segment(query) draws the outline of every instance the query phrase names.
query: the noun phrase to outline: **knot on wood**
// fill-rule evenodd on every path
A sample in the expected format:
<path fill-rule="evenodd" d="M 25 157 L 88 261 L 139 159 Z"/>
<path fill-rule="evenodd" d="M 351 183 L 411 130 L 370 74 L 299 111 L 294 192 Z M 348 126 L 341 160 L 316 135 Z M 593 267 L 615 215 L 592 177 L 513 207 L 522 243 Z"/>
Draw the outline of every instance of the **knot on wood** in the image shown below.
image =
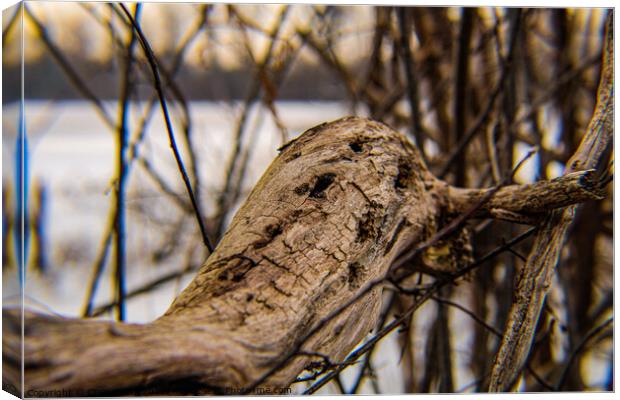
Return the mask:
<path fill-rule="evenodd" d="M 255 241 L 253 245 L 254 249 L 258 249 L 262 248 L 266 246 L 270 243 L 279 235 L 283 232 L 283 228 L 282 228 L 281 224 L 270 224 L 265 227 L 264 231 L 266 235 L 264 238 Z"/>
<path fill-rule="evenodd" d="M 220 273 L 216 278 L 220 281 L 225 281 L 240 282 L 248 271 L 253 268 L 256 264 L 253 260 L 248 257 L 241 255 L 237 255 L 232 262 L 225 267 L 225 270 Z"/>
<path fill-rule="evenodd" d="M 336 173 L 325 173 L 318 176 L 313 188 L 310 192 L 309 197 L 318 199 L 325 198 L 325 192 L 334 181 L 336 177 Z"/>

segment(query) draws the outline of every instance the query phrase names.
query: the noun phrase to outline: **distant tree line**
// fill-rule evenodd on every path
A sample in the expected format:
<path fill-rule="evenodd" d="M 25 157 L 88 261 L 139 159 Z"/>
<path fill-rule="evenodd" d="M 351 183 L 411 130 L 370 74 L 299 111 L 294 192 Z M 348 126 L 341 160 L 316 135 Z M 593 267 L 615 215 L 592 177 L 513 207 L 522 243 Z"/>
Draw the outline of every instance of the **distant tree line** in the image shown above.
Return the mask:
<path fill-rule="evenodd" d="M 253 69 L 250 64 L 236 70 L 226 70 L 220 67 L 200 68 L 185 64 L 180 69 L 175 80 L 188 100 L 214 100 L 223 101 L 243 99 L 248 87 L 253 80 Z M 313 66 L 298 63 L 289 73 L 278 94 L 278 100 L 301 100 L 310 98 L 314 100 L 346 100 L 346 89 L 344 83 L 334 76 L 324 64 Z M 25 98 L 33 100 L 76 100 L 84 98 L 67 79 L 65 73 L 46 52 L 36 63 L 26 63 L 24 67 L 25 81 Z M 72 64 L 81 76 L 89 77 L 89 87 L 99 99 L 114 100 L 119 98 L 118 71 L 109 63 L 101 63 L 80 59 L 72 59 Z M 21 66 L 17 65 L 11 66 L 3 65 L 3 103 L 13 102 L 19 98 Z M 152 94 L 145 80 L 143 90 L 136 90 L 134 99 L 147 100 Z M 314 82 L 310 86 L 307 82 Z"/>

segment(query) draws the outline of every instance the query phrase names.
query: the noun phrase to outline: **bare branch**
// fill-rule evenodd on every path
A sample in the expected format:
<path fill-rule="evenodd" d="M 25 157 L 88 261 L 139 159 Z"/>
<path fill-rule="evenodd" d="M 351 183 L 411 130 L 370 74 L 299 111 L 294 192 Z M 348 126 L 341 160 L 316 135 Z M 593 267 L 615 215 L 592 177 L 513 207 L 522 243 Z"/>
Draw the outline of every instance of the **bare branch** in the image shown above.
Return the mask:
<path fill-rule="evenodd" d="M 181 175 L 185 185 L 193 207 L 203 240 L 203 242 L 210 252 L 213 253 L 213 247 L 208 237 L 199 205 L 196 201 L 189 178 L 177 147 L 173 129 L 167 106 L 159 73 L 158 64 L 156 59 L 140 27 L 135 21 L 125 6 L 121 2 L 120 6 L 127 17 L 133 26 L 138 36 L 140 42 L 143 48 L 152 71 L 154 82 L 159 98 L 166 125 L 171 147 Z"/>
<path fill-rule="evenodd" d="M 495 87 L 488 99 L 485 107 L 474 123 L 461 138 L 458 143 L 437 175 L 440 178 L 444 178 L 449 171 L 452 165 L 469 143 L 481 129 L 488 119 L 497 99 L 504 88 L 504 82 L 509 73 L 512 63 L 516 41 L 520 27 L 521 18 L 520 14 L 517 14 L 512 24 L 511 31 L 509 51 L 507 59 L 502 66 L 501 74 Z"/>
<path fill-rule="evenodd" d="M 557 384 L 556 383 L 555 390 L 557 391 L 561 391 L 565 383 L 571 368 L 580 353 L 584 350 L 586 345 L 595 337 L 601 333 L 613 323 L 613 317 L 611 317 L 587 333 L 571 353 L 563 369 Z"/>
<path fill-rule="evenodd" d="M 529 353 L 530 346 L 533 339 L 537 322 L 566 238 L 567 232 L 572 222 L 576 206 L 569 207 L 551 212 L 544 220 L 530 252 L 526 264 L 517 275 L 515 300 L 511 308 L 503 339 L 495 359 L 488 391 L 507 391 L 513 386 Z M 607 16 L 602 73 L 598 91 L 596 108 L 579 147 L 567 164 L 566 173 L 599 167 L 608 146 L 611 142 L 613 130 L 613 18 L 611 10 Z"/>
<path fill-rule="evenodd" d="M 25 13 L 34 24 L 37 30 L 39 36 L 51 54 L 58 63 L 76 89 L 88 100 L 94 105 L 96 110 L 109 128 L 116 130 L 116 123 L 113 118 L 109 115 L 102 102 L 89 88 L 84 81 L 75 70 L 71 64 L 60 49 L 49 36 L 45 27 L 31 12 L 27 6 L 23 4 Z"/>
<path fill-rule="evenodd" d="M 549 181 L 540 181 L 532 184 L 503 186 L 473 214 L 476 218 L 496 217 L 495 211 L 501 210 L 521 214 L 538 214 L 590 200 L 599 200 L 605 197 L 605 189 L 600 184 L 595 170 L 586 170 L 567 174 Z M 448 187 L 449 194 L 454 210 L 460 213 L 464 212 L 487 194 L 491 189 L 468 189 Z"/>

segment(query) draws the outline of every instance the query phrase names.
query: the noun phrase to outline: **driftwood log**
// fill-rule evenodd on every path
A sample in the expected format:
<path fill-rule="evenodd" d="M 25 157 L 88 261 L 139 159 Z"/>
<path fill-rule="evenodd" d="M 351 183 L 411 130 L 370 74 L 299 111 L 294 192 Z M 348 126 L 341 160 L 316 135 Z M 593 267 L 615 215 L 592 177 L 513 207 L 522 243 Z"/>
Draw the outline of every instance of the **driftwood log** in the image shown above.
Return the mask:
<path fill-rule="evenodd" d="M 456 189 L 435 178 L 424 165 L 416 148 L 404 136 L 381 123 L 362 118 L 350 117 L 314 127 L 283 147 L 230 224 L 222 240 L 191 283 L 159 319 L 144 325 L 48 316 L 26 311 L 23 316 L 24 394 L 31 396 L 54 395 L 54 390 L 75 395 L 180 394 L 230 393 L 241 389 L 287 387 L 309 363 L 324 357 L 339 363 L 374 327 L 380 307 L 382 285 L 377 284 L 387 273 L 395 257 L 416 244 L 430 240 L 454 216 L 477 205 L 475 216 L 523 216 L 526 220 L 558 207 L 602 197 L 593 170 L 575 172 L 552 181 L 520 186 L 504 186 L 489 196 L 486 190 Z M 3 314 L 3 381 L 21 389 L 22 337 L 22 316 L 19 309 L 4 309 Z"/>

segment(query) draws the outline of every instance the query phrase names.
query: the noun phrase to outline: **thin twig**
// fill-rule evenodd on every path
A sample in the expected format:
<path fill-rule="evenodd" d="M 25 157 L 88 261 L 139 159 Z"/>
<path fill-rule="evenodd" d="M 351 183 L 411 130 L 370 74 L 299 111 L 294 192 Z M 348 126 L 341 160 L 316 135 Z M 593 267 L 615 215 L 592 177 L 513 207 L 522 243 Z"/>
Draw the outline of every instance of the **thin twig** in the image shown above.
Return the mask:
<path fill-rule="evenodd" d="M 154 82 L 159 98 L 162 111 L 163 112 L 171 147 L 181 175 L 191 201 L 202 236 L 203 242 L 211 254 L 213 251 L 213 247 L 208 237 L 200 208 L 195 198 L 190 181 L 177 146 L 166 102 L 155 56 L 140 27 L 133 18 L 125 6 L 121 2 L 120 6 L 127 17 L 130 21 L 139 37 L 139 40 L 145 53 L 153 74 Z"/>
<path fill-rule="evenodd" d="M 352 387 L 348 393 L 349 394 L 357 394 L 363 380 L 366 375 L 366 370 L 371 368 L 371 362 L 372 354 L 375 348 L 374 346 L 369 351 L 366 356 L 363 364 Z M 381 316 L 377 324 L 377 330 L 381 330 L 384 326 L 391 309 L 397 297 L 395 293 L 392 292 L 386 306 L 384 311 Z"/>
<path fill-rule="evenodd" d="M 502 338 L 502 332 L 496 328 L 490 325 L 483 320 L 470 310 L 459 304 L 450 300 L 437 297 L 433 295 L 432 299 L 437 302 L 451 306 L 458 309 L 467 315 L 473 320 L 481 326 L 487 330 L 492 333 L 497 337 Z M 546 382 L 544 380 L 528 363 L 526 367 L 528 371 L 541 386 L 550 391 L 554 391 L 553 387 Z"/>
<path fill-rule="evenodd" d="M 170 188 L 163 178 L 157 172 L 148 160 L 140 153 L 139 148 L 145 137 L 147 130 L 147 126 L 154 114 L 154 106 L 159 98 L 156 91 L 147 103 L 141 119 L 137 125 L 135 138 L 130 145 L 128 169 L 132 166 L 136 158 L 154 180 L 158 187 L 185 211 L 192 212 L 192 206 L 188 204 L 176 193 Z M 174 77 L 180 68 L 183 57 L 187 48 L 204 27 L 206 25 L 208 13 L 210 6 L 206 5 L 200 14 L 201 14 L 193 28 L 189 30 L 181 44 L 178 47 L 175 53 L 169 73 L 171 77 Z M 196 195 L 196 200 L 200 205 L 200 180 L 198 176 L 196 158 L 190 138 L 191 125 L 188 110 L 184 108 L 185 117 L 187 121 L 183 125 L 185 135 L 190 156 L 191 167 L 194 180 L 194 188 Z M 187 107 L 186 102 L 181 105 Z"/>
<path fill-rule="evenodd" d="M 585 348 L 589 341 L 591 340 L 610 325 L 613 321 L 613 317 L 610 317 L 601 324 L 588 332 L 579 343 L 571 353 L 568 360 L 565 364 L 559 379 L 555 387 L 555 391 L 561 391 L 565 383 L 571 368 L 573 364 L 579 355 Z"/>
<path fill-rule="evenodd" d="M 389 272 L 384 276 L 371 281 L 352 298 L 333 311 L 324 318 L 312 329 L 299 338 L 297 344 L 289 351 L 281 357 L 280 361 L 258 379 L 248 388 L 243 392 L 248 393 L 261 384 L 272 375 L 278 371 L 287 364 L 289 360 L 299 352 L 305 342 L 322 329 L 331 321 L 352 305 L 361 299 L 372 290 L 380 284 L 384 283 Z M 529 230 L 490 252 L 468 266 L 463 268 L 450 277 L 452 278 L 439 281 L 421 296 L 422 299 L 426 300 L 440 288 L 475 269 L 490 259 L 505 251 L 509 247 L 523 240 L 531 235 L 538 228 L 534 227 Z M 392 323 L 381 331 L 370 341 L 357 351 L 351 354 L 359 357 L 371 348 L 373 344 L 399 325 L 419 307 L 423 301 L 418 301 L 406 312 L 398 320 L 397 324 Z M 333 378 L 334 374 L 327 379 L 317 383 L 323 386 L 329 379 Z M 316 387 L 312 392 L 316 391 L 320 387 Z M 341 369 L 337 369 L 336 373 L 339 373 Z"/>
<path fill-rule="evenodd" d="M 473 30 L 474 9 L 467 7 L 462 9 L 461 13 L 460 28 L 458 44 L 457 59 L 455 65 L 454 93 L 453 110 L 454 118 L 452 126 L 452 136 L 454 143 L 458 143 L 462 142 L 466 127 L 466 106 L 468 102 L 467 93 L 467 88 L 470 58 L 469 55 L 469 48 Z M 465 186 L 466 171 L 465 162 L 466 161 L 464 148 L 462 151 L 457 152 L 453 163 L 455 175 L 455 186 Z"/>
<path fill-rule="evenodd" d="M 514 53 L 516 41 L 518 35 L 521 18 L 518 14 L 515 19 L 511 30 L 509 52 L 507 58 L 504 63 L 498 81 L 487 102 L 485 107 L 470 129 L 464 134 L 453 151 L 449 155 L 447 160 L 437 176 L 442 179 L 447 173 L 456 159 L 480 130 L 490 116 L 496 101 L 504 87 L 504 81 L 507 77 L 512 64 L 512 60 Z"/>
<path fill-rule="evenodd" d="M 421 124 L 422 116 L 420 109 L 420 104 L 418 90 L 419 83 L 416 68 L 411 52 L 410 43 L 410 22 L 408 16 L 408 9 L 404 7 L 399 7 L 397 11 L 401 35 L 401 51 L 405 66 L 405 73 L 407 80 L 407 93 L 409 100 L 411 112 L 411 132 L 415 139 L 422 158 L 426 162 L 426 155 L 424 149 L 423 129 Z"/>
<path fill-rule="evenodd" d="M 82 314 L 83 317 L 89 317 L 93 315 L 94 300 L 99 282 L 105 266 L 111 245 L 112 233 L 113 233 L 116 210 L 112 210 L 109 219 L 108 227 L 107 227 L 103 242 L 93 267 L 93 272 L 86 296 L 86 300 L 83 313 Z"/>
<path fill-rule="evenodd" d="M 487 323 L 470 310 L 459 304 L 448 299 L 441 298 L 436 296 L 432 296 L 431 299 L 439 303 L 445 304 L 451 306 L 460 310 L 467 315 L 477 323 L 479 324 L 487 330 L 491 332 L 496 336 L 501 337 L 502 334 L 501 331 Z"/>
<path fill-rule="evenodd" d="M 154 180 L 157 185 L 158 189 L 169 196 L 182 210 L 187 212 L 191 212 L 192 208 L 190 204 L 189 204 L 177 193 L 167 184 L 163 177 L 161 177 L 153 167 L 149 160 L 141 156 L 138 159 L 138 161 L 148 175 Z"/>
<path fill-rule="evenodd" d="M 359 93 L 358 86 L 342 62 L 335 56 L 330 56 L 324 47 L 315 39 L 313 32 L 309 30 L 298 29 L 297 34 L 304 39 L 307 44 L 321 57 L 322 61 L 336 71 L 344 82 L 348 93 L 354 105 L 356 105 L 359 100 Z"/>
<path fill-rule="evenodd" d="M 128 118 L 129 120 L 130 97 L 133 90 L 132 74 L 133 54 L 136 41 L 136 36 L 134 30 L 130 30 L 130 36 L 123 56 L 124 60 L 119 107 L 120 119 L 118 134 L 119 142 L 118 157 L 118 175 L 116 197 L 115 241 L 116 251 L 115 277 L 117 302 L 116 313 L 118 321 L 124 321 L 126 316 L 125 307 L 126 277 L 126 212 L 125 208 L 126 186 L 128 175 L 128 164 L 127 153 L 129 138 Z M 139 21 L 141 7 L 140 3 L 136 3 L 134 10 L 134 20 Z"/>
<path fill-rule="evenodd" d="M 119 49 L 123 49 L 125 46 L 122 40 L 117 33 L 111 18 L 106 19 L 96 11 L 92 4 L 84 2 L 80 2 L 79 5 L 100 24 L 101 24 L 103 28 L 107 30 L 113 43 L 117 45 Z"/>
<path fill-rule="evenodd" d="M 164 284 L 179 278 L 190 273 L 197 271 L 201 266 L 200 264 L 190 265 L 188 267 L 181 270 L 171 272 L 153 280 L 128 292 L 125 296 L 126 300 L 136 297 L 143 294 L 147 294 L 152 292 L 152 290 Z M 118 302 L 114 301 L 97 307 L 91 312 L 91 316 L 100 316 L 116 307 L 117 303 Z"/>
<path fill-rule="evenodd" d="M 31 12 L 24 2 L 23 6 L 26 13 L 35 26 L 38 34 L 52 56 L 60 66 L 76 89 L 88 100 L 94 105 L 96 110 L 100 115 L 104 121 L 111 129 L 116 130 L 116 124 L 113 118 L 107 112 L 102 102 L 88 87 L 85 82 L 74 69 L 71 64 L 47 33 L 47 29 L 41 23 Z"/>
<path fill-rule="evenodd" d="M 186 34 L 184 39 L 175 51 L 169 72 L 170 79 L 175 77 L 181 66 L 182 61 L 188 47 L 207 24 L 207 19 L 211 5 L 206 5 L 201 8 L 200 15 L 196 23 Z M 145 136 L 147 126 L 154 114 L 154 106 L 158 98 L 156 91 L 147 103 L 142 117 L 138 125 L 136 137 L 131 145 L 131 161 L 140 156 L 139 147 Z M 187 102 L 181 102 L 184 112 L 186 121 L 183 124 L 189 152 L 197 199 L 199 203 L 200 190 L 198 186 L 200 181 L 198 177 L 196 157 L 192 146 L 189 132 L 191 131 L 191 119 L 189 113 Z M 171 79 L 170 82 L 175 82 Z"/>

